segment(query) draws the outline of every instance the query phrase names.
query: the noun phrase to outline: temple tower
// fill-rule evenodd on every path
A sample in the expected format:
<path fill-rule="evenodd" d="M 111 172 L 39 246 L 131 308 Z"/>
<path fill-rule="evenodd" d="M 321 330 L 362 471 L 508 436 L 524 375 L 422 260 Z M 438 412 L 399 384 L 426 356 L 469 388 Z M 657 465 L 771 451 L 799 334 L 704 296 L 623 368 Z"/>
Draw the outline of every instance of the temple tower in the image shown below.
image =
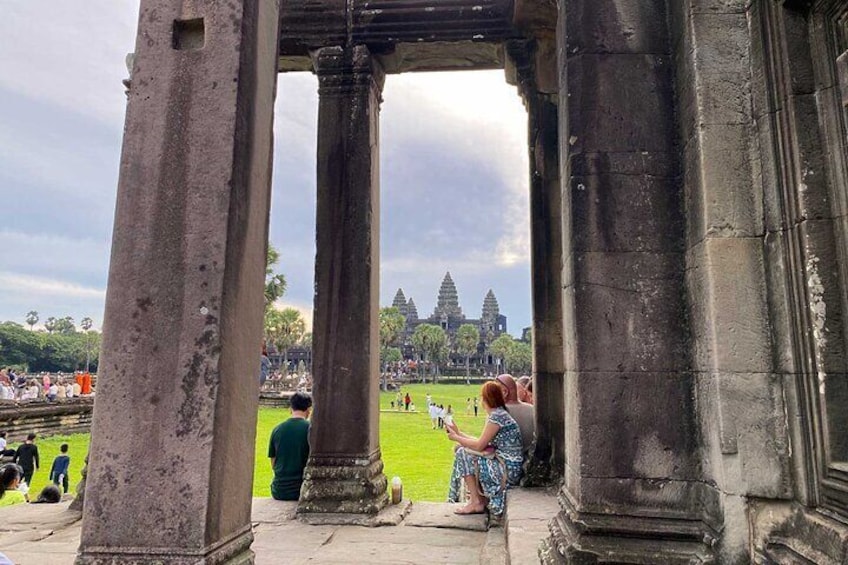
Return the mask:
<path fill-rule="evenodd" d="M 447 272 L 441 284 L 436 307 L 434 313 L 434 318 L 456 318 L 463 319 L 464 317 L 459 302 L 458 293 L 454 282 L 449 272 Z"/>
<path fill-rule="evenodd" d="M 484 299 L 481 318 L 482 325 L 490 325 L 494 327 L 497 323 L 498 318 L 500 314 L 498 301 L 492 289 L 490 289 Z"/>
<path fill-rule="evenodd" d="M 408 317 L 408 308 L 407 301 L 402 289 L 399 288 L 396 294 L 392 304 L 393 307 L 397 308 L 404 317 Z"/>
<path fill-rule="evenodd" d="M 419 318 L 418 314 L 417 307 L 412 297 L 410 297 L 407 303 L 406 308 L 406 313 L 407 321 L 415 321 Z"/>

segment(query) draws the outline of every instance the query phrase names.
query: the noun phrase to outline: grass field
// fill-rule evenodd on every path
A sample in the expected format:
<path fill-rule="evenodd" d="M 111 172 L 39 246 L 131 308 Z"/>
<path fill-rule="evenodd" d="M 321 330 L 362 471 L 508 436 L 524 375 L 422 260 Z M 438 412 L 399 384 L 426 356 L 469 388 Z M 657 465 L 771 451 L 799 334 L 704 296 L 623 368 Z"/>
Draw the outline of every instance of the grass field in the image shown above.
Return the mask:
<path fill-rule="evenodd" d="M 410 385 L 404 388 L 411 396 L 418 412 L 412 413 L 391 411 L 390 402 L 394 399 L 395 393 L 381 393 L 380 433 L 382 453 L 387 477 L 401 476 L 404 484 L 404 496 L 419 501 L 440 501 L 446 498 L 448 481 L 452 464 L 453 446 L 442 430 L 432 430 L 425 404 L 425 394 L 430 393 L 435 403 L 453 406 L 456 423 L 466 432 L 477 435 L 484 423 L 482 407 L 477 418 L 465 414 L 466 398 L 479 395 L 479 385 Z M 32 482 L 33 498 L 48 482 L 48 475 L 53 458 L 58 455 L 60 443 L 68 442 L 71 461 L 71 490 L 81 479 L 80 472 L 88 448 L 89 434 L 78 434 L 64 437 L 56 436 L 37 440 L 42 463 Z M 289 410 L 264 408 L 259 411 L 253 491 L 256 497 L 268 497 L 272 474 L 267 455 L 267 442 L 274 427 L 289 416 Z"/>

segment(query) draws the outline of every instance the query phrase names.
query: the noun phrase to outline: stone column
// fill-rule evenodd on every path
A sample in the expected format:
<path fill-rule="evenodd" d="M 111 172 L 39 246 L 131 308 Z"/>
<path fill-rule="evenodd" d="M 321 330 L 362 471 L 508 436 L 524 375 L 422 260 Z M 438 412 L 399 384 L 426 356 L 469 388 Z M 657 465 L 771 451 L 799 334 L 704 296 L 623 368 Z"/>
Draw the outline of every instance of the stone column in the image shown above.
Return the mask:
<path fill-rule="evenodd" d="M 567 179 L 563 203 L 565 253 L 564 292 L 566 461 L 564 485 L 559 496 L 561 511 L 551 525 L 552 536 L 540 554 L 546 563 L 698 563 L 711 561 L 712 519 L 719 506 L 714 491 L 703 481 L 693 378 L 689 370 L 691 358 L 685 276 L 685 220 L 666 8 L 662 0 L 565 0 L 560 3 L 559 58 L 561 67 L 560 108 L 563 180 Z"/>
<path fill-rule="evenodd" d="M 525 471 L 524 485 L 539 486 L 553 483 L 562 477 L 564 462 L 564 363 L 562 315 L 563 221 L 559 158 L 558 112 L 555 80 L 548 80 L 556 58 L 555 50 L 548 47 L 551 42 L 539 39 L 533 41 L 515 41 L 508 44 L 507 50 L 516 71 L 516 81 L 528 112 L 528 136 L 530 159 L 531 242 L 533 324 L 533 370 L 536 428 L 536 437 Z"/>
<path fill-rule="evenodd" d="M 101 374 L 98 383 L 78 563 L 252 563 L 251 501 L 258 391 L 259 348 L 262 334 L 263 288 L 270 194 L 273 114 L 276 83 L 278 2 L 271 0 L 233 0 L 229 2 L 186 2 L 178 0 L 142 0 L 132 84 L 129 93 L 106 306 Z"/>
<path fill-rule="evenodd" d="M 319 80 L 319 111 L 317 176 L 317 244 L 313 343 L 314 407 L 310 440 L 311 451 L 298 511 L 302 515 L 326 514 L 375 515 L 388 502 L 379 445 L 379 114 L 384 73 L 365 46 L 321 48 L 312 55 Z"/>

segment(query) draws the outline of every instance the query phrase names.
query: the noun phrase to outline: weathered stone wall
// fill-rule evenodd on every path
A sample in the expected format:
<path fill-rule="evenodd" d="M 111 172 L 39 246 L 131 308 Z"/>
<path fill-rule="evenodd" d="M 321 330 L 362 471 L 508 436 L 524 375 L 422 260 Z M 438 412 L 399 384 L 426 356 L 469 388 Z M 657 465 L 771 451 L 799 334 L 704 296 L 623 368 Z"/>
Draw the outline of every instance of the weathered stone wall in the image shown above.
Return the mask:
<path fill-rule="evenodd" d="M 89 432 L 91 427 L 91 420 L 94 398 L 87 397 L 50 403 L 42 402 L 0 402 L 0 430 L 7 432 L 7 442 L 12 443 L 24 441 L 28 433 L 36 433 L 40 437 L 47 437 L 55 435 L 64 435 Z"/>
<path fill-rule="evenodd" d="M 703 478 L 713 489 L 721 510 L 715 529 L 722 532 L 716 552 L 722 562 L 744 561 L 749 552 L 746 522 L 746 497 L 786 498 L 790 496 L 789 453 L 781 378 L 774 373 L 767 306 L 764 249 L 763 195 L 756 182 L 760 171 L 752 122 L 750 42 L 746 2 L 720 2 L 713 0 L 688 0 L 671 3 L 679 125 L 684 159 L 682 178 L 685 192 L 687 286 L 693 342 L 692 368 L 696 383 L 696 399 L 700 432 L 703 439 Z"/>

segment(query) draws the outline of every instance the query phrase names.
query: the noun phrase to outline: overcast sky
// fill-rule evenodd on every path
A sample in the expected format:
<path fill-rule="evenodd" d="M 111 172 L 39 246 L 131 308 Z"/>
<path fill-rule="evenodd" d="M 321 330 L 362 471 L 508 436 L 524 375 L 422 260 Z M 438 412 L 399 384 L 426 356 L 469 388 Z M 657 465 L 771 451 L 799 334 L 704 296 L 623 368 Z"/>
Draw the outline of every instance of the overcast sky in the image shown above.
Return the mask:
<path fill-rule="evenodd" d="M 0 320 L 23 321 L 25 313 L 34 309 L 45 319 L 50 316 L 92 317 L 98 327 L 102 320 L 125 103 L 121 80 L 126 77 L 125 56 L 134 46 L 138 0 L 0 0 L 0 230 Z M 382 240 L 381 303 L 388 306 L 398 287 L 414 298 L 422 318 L 432 312 L 443 273 L 450 270 L 459 290 L 461 304 L 467 317 L 479 317 L 486 290 L 493 288 L 514 336 L 530 323 L 529 209 L 526 146 L 526 114 L 514 88 L 506 84 L 502 71 L 391 75 L 385 85 L 381 132 Z M 313 290 L 317 81 L 311 74 L 300 73 L 280 76 L 275 129 L 276 135 L 271 241 L 283 254 L 279 270 L 287 276 L 290 290 L 282 302 L 310 313 Z"/>

